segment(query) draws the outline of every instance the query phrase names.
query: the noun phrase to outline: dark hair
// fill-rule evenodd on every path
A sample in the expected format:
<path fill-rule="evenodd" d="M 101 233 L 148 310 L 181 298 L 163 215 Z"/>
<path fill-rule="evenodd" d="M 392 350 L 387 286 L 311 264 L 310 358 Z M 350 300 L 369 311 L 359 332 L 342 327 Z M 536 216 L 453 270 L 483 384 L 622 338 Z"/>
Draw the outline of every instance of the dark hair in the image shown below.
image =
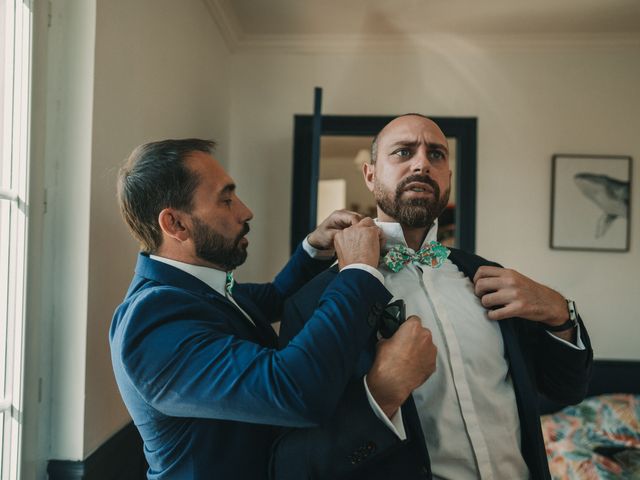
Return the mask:
<path fill-rule="evenodd" d="M 432 120 L 430 118 L 422 114 L 416 113 L 407 113 L 395 117 L 386 124 L 377 132 L 372 141 L 371 148 L 371 154 L 370 163 L 375 165 L 377 157 L 378 137 L 382 131 L 388 125 L 393 121 L 399 118 L 406 116 L 418 116 L 428 120 Z"/>
<path fill-rule="evenodd" d="M 185 161 L 195 150 L 211 154 L 217 144 L 211 140 L 191 139 L 181 139 L 152 142 L 138 146 L 131 154 L 119 171 L 117 187 L 118 201 L 122 215 L 135 237 L 140 242 L 143 252 L 155 253 L 162 243 L 162 233 L 158 221 L 159 213 L 165 208 L 173 208 L 182 210 L 188 213 L 192 210 L 193 193 L 199 182 L 199 176 L 186 165 Z"/>

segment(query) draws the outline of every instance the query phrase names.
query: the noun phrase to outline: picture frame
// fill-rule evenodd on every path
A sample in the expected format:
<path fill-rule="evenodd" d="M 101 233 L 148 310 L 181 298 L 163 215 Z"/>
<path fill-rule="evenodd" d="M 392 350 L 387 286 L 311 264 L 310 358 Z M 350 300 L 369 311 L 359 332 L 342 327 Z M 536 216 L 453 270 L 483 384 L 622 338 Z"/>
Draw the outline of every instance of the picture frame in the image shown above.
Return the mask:
<path fill-rule="evenodd" d="M 550 249 L 620 252 L 629 252 L 630 238 L 630 208 L 632 169 L 632 160 L 631 156 L 564 154 L 555 154 L 552 158 Z"/>

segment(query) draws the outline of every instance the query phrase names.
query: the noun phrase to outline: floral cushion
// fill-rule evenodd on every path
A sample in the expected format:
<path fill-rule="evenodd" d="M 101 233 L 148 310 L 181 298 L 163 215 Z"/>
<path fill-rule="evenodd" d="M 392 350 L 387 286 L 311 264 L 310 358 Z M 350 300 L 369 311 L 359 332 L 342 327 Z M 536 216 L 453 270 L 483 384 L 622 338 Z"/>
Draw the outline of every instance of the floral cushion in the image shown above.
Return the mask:
<path fill-rule="evenodd" d="M 541 420 L 551 474 L 554 479 L 640 479 L 640 397 L 628 394 L 612 394 L 589 398 L 576 406 L 570 406 L 555 414 L 542 416 Z"/>

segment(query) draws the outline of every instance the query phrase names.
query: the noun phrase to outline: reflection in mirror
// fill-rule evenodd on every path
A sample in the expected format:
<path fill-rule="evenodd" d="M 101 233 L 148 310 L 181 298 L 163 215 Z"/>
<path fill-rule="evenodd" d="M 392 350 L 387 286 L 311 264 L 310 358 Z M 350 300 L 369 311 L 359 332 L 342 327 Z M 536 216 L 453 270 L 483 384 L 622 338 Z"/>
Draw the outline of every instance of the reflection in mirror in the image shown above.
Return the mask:
<path fill-rule="evenodd" d="M 323 135 L 321 139 L 317 210 L 317 223 L 321 222 L 333 211 L 339 209 L 347 209 L 374 218 L 376 217 L 376 205 L 372 194 L 367 188 L 363 178 L 362 165 L 370 160 L 370 150 L 373 136 L 333 136 Z M 459 245 L 456 233 L 456 164 L 456 138 L 449 137 L 449 159 L 452 176 L 451 192 L 448 206 L 439 218 L 438 240 L 445 245 L 455 247 Z"/>

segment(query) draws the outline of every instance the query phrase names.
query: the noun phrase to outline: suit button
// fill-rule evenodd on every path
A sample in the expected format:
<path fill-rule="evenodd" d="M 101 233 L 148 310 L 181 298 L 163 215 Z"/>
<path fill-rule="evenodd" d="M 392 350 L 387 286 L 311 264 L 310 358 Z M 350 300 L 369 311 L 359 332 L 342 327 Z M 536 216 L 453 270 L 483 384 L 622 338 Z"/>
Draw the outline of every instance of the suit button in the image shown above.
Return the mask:
<path fill-rule="evenodd" d="M 371 441 L 369 442 L 368 442 L 366 447 L 368 452 L 371 453 L 375 452 L 377 447 L 375 443 L 376 442 Z"/>
<path fill-rule="evenodd" d="M 375 302 L 372 307 L 372 311 L 377 315 L 380 315 L 382 312 L 384 308 L 384 306 L 379 302 Z"/>

